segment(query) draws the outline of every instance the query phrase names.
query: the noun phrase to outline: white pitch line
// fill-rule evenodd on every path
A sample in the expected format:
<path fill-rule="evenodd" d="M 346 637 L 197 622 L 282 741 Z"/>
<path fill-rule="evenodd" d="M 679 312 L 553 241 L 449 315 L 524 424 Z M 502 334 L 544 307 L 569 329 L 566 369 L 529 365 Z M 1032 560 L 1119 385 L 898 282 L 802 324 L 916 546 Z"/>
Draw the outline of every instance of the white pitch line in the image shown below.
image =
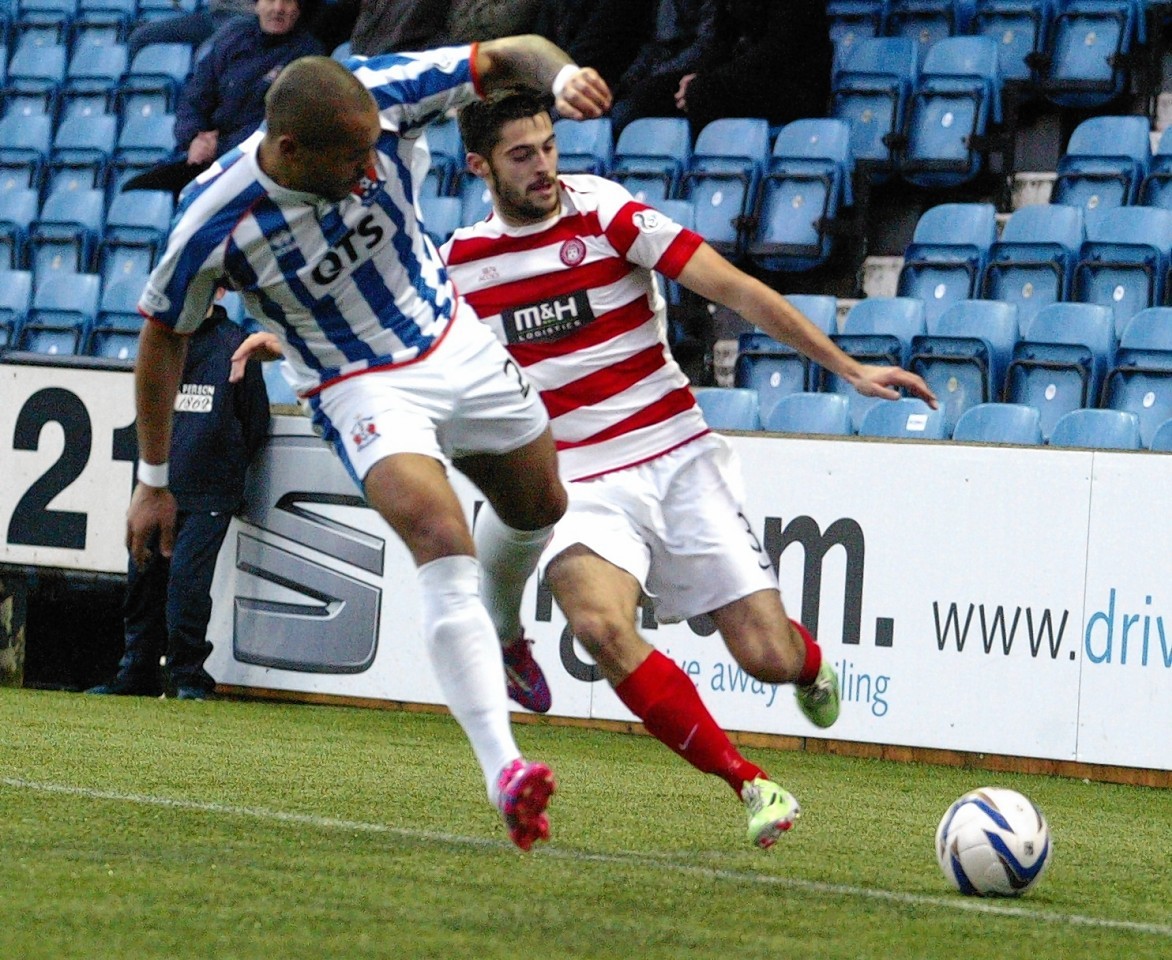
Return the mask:
<path fill-rule="evenodd" d="M 881 901 L 903 905 L 935 907 L 1001 917 L 1026 919 L 1058 925 L 1117 930 L 1172 939 L 1172 925 L 1112 919 L 1076 914 L 1047 912 L 973 898 L 945 897 L 803 880 L 771 874 L 706 867 L 628 851 L 611 854 L 545 847 L 533 855 L 575 862 L 594 862 L 655 869 L 705 878 L 780 887 L 809 893 Z M 513 850 L 513 845 L 502 840 L 480 838 L 373 823 L 260 808 L 120 792 L 2 777 L 0 785 L 12 788 L 93 799 L 296 824 L 320 829 L 383 834 L 460 846 Z"/>

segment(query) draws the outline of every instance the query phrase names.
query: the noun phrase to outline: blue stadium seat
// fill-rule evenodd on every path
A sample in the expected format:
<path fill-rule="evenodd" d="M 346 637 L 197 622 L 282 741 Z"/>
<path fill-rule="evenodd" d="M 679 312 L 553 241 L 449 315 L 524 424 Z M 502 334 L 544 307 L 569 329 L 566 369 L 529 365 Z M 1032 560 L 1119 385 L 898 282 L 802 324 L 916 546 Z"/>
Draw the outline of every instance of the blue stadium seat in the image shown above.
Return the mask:
<path fill-rule="evenodd" d="M 1053 0 L 977 0 L 972 25 L 972 32 L 995 40 L 998 44 L 1001 75 L 1005 83 L 1028 84 L 1035 80 L 1034 62 L 1045 51 L 1053 16 Z"/>
<path fill-rule="evenodd" d="M 175 158 L 176 144 L 174 134 L 175 116 L 171 114 L 153 113 L 141 115 L 137 114 L 124 117 L 115 153 L 110 165 L 107 191 L 111 201 L 128 179 L 156 165 Z"/>
<path fill-rule="evenodd" d="M 52 118 L 45 114 L 24 115 L 9 113 L 0 118 L 0 191 L 18 187 L 33 187 L 39 191 L 42 186 L 50 153 L 53 123 Z"/>
<path fill-rule="evenodd" d="M 1120 336 L 1130 318 L 1141 309 L 1161 304 L 1169 262 L 1169 239 L 1172 235 L 1172 211 L 1146 207 L 1122 207 L 1103 211 L 1088 212 L 1086 219 L 1086 239 L 1081 248 L 1075 268 L 1071 300 L 1109 306 L 1114 313 L 1116 337 Z"/>
<path fill-rule="evenodd" d="M 45 191 L 48 196 L 60 189 L 104 188 L 109 163 L 114 153 L 117 136 L 117 118 L 109 114 L 97 114 L 89 116 L 76 115 L 63 118 L 57 126 L 49 161 Z"/>
<path fill-rule="evenodd" d="M 940 440 L 948 439 L 946 420 L 940 410 L 933 410 L 920 398 L 901 398 L 893 401 L 880 400 L 869 407 L 859 427 L 859 436 L 898 439 Z"/>
<path fill-rule="evenodd" d="M 92 43 L 76 46 L 69 60 L 63 89 L 61 95 L 61 116 L 66 117 L 77 114 L 105 113 L 114 105 L 112 93 L 127 68 L 127 50 L 124 44 L 102 45 Z"/>
<path fill-rule="evenodd" d="M 858 44 L 881 34 L 885 25 L 887 6 L 887 0 L 829 0 L 827 7 L 830 38 L 834 48 L 834 71 L 841 69 L 850 59 Z"/>
<path fill-rule="evenodd" d="M 173 112 L 179 91 L 192 69 L 192 50 L 189 45 L 180 43 L 159 43 L 147 45 L 139 51 L 117 87 L 116 96 L 120 114 L 125 118 Z"/>
<path fill-rule="evenodd" d="M 1165 209 L 1172 209 L 1172 127 L 1164 130 L 1160 137 L 1155 151 L 1152 157 L 1148 173 L 1141 187 L 1138 202 L 1142 204 Z"/>
<path fill-rule="evenodd" d="M 921 299 L 905 297 L 872 297 L 861 300 L 852 307 L 841 325 L 841 332 L 831 337 L 843 351 L 863 362 L 906 366 L 910 357 L 911 345 L 915 337 L 926 333 L 925 309 Z M 858 429 L 867 410 L 875 403 L 880 402 L 878 398 L 861 396 L 845 380 L 827 371 L 824 376 L 823 391 L 845 394 L 850 402 L 853 428 Z"/>
<path fill-rule="evenodd" d="M 74 53 L 86 46 L 110 46 L 122 43 L 127 39 L 137 13 L 137 0 L 80 0 L 78 11 L 73 21 L 73 37 L 72 48 Z"/>
<path fill-rule="evenodd" d="M 281 365 L 283 361 L 267 361 L 262 364 L 262 371 L 270 404 L 298 405 L 299 401 L 297 396 L 281 372 Z"/>
<path fill-rule="evenodd" d="M 659 200 L 677 196 L 678 184 L 691 158 L 691 134 L 688 122 L 684 117 L 643 117 L 630 122 L 619 134 L 612 161 L 611 178 L 622 184 L 639 200 L 654 205 Z"/>
<path fill-rule="evenodd" d="M 1084 447 L 1096 449 L 1112 449 L 1135 450 L 1141 449 L 1139 421 L 1134 412 L 1089 408 L 1074 410 L 1066 413 L 1056 422 L 1050 436 L 1050 445 L 1054 447 Z"/>
<path fill-rule="evenodd" d="M 1113 362 L 1116 341 L 1112 313 L 1107 307 L 1092 304 L 1058 303 L 1043 308 L 1033 319 L 1016 346 L 1007 373 L 1006 401 L 1034 405 L 1041 414 L 1043 435 L 1047 440 L 1059 417 L 1066 412 L 1091 405 L 1099 395 L 1107 369 Z"/>
<path fill-rule="evenodd" d="M 1091 109 L 1105 106 L 1123 93 L 1130 80 L 1129 62 L 1135 48 L 1146 42 L 1145 16 L 1140 0 L 1059 0 L 1045 54 L 1039 60 L 1039 86 L 1047 98 L 1059 106 Z"/>
<path fill-rule="evenodd" d="M 423 196 L 419 201 L 424 226 L 437 248 L 445 242 L 455 229 L 461 226 L 462 204 L 460 198 L 449 196 L 437 196 L 431 197 Z"/>
<path fill-rule="evenodd" d="M 715 249 L 727 255 L 738 255 L 745 241 L 744 218 L 754 209 L 758 186 L 769 157 L 770 128 L 766 120 L 759 118 L 722 118 L 710 122 L 700 131 L 680 186 L 680 196 L 693 202 L 695 210 L 695 230 Z"/>
<path fill-rule="evenodd" d="M 31 187 L 14 187 L 0 191 L 0 269 L 19 269 L 27 266 L 28 227 L 36 217 L 40 205 L 38 191 Z"/>
<path fill-rule="evenodd" d="M 31 305 L 32 275 L 28 270 L 0 269 L 0 352 L 15 342 L 20 329 L 24 323 Z"/>
<path fill-rule="evenodd" d="M 469 173 L 461 176 L 458 196 L 461 202 L 461 225 L 470 225 L 484 219 L 492 210 L 492 200 L 490 191 L 485 182 Z"/>
<path fill-rule="evenodd" d="M 757 394 L 759 415 L 763 423 L 768 418 L 774 406 L 783 398 L 793 393 L 816 390 L 821 372 L 803 355 L 787 344 L 775 340 L 766 333 L 757 331 L 741 334 L 738 340 L 738 353 L 734 370 L 734 386 L 754 389 Z M 836 302 L 834 296 L 796 295 L 787 298 L 793 306 L 804 313 L 820 329 L 829 335 L 835 332 L 836 316 Z"/>
<path fill-rule="evenodd" d="M 952 434 L 953 441 L 976 442 L 1021 445 L 1041 445 L 1043 441 L 1040 412 L 1036 408 L 1027 404 L 1007 403 L 984 403 L 971 408 L 964 412 L 957 421 Z"/>
<path fill-rule="evenodd" d="M 55 355 L 75 354 L 85 339 L 85 333 L 95 317 L 99 300 L 100 280 L 96 274 L 71 274 L 57 273 L 37 281 L 27 321 L 21 329 L 16 345 L 19 350 Z"/>
<path fill-rule="evenodd" d="M 886 36 L 911 38 L 925 51 L 940 40 L 967 33 L 972 17 L 974 0 L 889 0 L 885 32 Z"/>
<path fill-rule="evenodd" d="M 1161 424 L 1154 433 L 1150 444 L 1149 449 L 1155 452 L 1172 452 L 1172 418 Z"/>
<path fill-rule="evenodd" d="M 65 80 L 67 60 L 67 49 L 64 43 L 43 45 L 27 42 L 16 48 L 8 65 L 7 79 L 4 96 L 6 114 L 19 114 L 28 115 L 38 113 L 54 116 Z"/>
<path fill-rule="evenodd" d="M 1065 153 L 1060 157 L 1050 203 L 1066 204 L 1091 209 L 1103 209 L 1137 203 L 1141 184 L 1147 175 L 1151 161 L 1150 122 L 1146 116 L 1096 116 L 1083 121 L 1073 131 Z"/>
<path fill-rule="evenodd" d="M 580 121 L 560 119 L 554 123 L 559 155 L 558 168 L 560 173 L 586 173 L 604 175 L 609 171 L 613 154 L 613 137 L 611 121 L 608 116 Z"/>
<path fill-rule="evenodd" d="M 108 207 L 104 234 L 99 244 L 97 256 L 97 267 L 105 285 L 127 276 L 145 277 L 156 263 L 166 241 L 174 208 L 174 200 L 170 191 L 132 190 L 116 194 Z"/>
<path fill-rule="evenodd" d="M 892 151 L 893 141 L 903 130 L 908 101 L 919 71 L 919 47 L 912 39 L 875 37 L 859 41 L 842 67 L 835 73 L 832 85 L 832 116 L 851 123 L 851 153 L 858 168 L 877 183 L 885 182 L 895 172 L 897 154 Z"/>
<path fill-rule="evenodd" d="M 1036 204 L 1023 207 L 1013 212 L 1003 227 L 1000 238 L 991 245 L 983 279 L 983 295 L 988 298 L 1006 301 L 1017 305 L 1019 324 L 1024 328 L 1042 306 L 1067 299 L 1073 284 L 1074 267 L 1085 238 L 1083 208 L 1051 204 Z"/>
<path fill-rule="evenodd" d="M 852 435 L 849 401 L 841 394 L 813 392 L 796 392 L 781 398 L 762 419 L 762 429 L 769 432 L 841 436 Z"/>
<path fill-rule="evenodd" d="M 132 361 L 136 358 L 139 334 L 143 321 L 137 309 L 137 303 L 143 290 L 144 278 L 133 277 L 116 280 L 103 286 L 96 317 L 90 329 L 82 351 L 85 355 Z"/>
<path fill-rule="evenodd" d="M 717 431 L 734 430 L 752 431 L 760 428 L 757 396 L 755 391 L 747 388 L 727 387 L 703 387 L 694 389 L 696 400 L 707 422 L 712 429 Z"/>
<path fill-rule="evenodd" d="M 1002 119 L 1001 88 L 997 44 L 987 37 L 955 36 L 938 41 L 927 50 L 910 102 L 900 162 L 901 177 L 911 183 L 930 188 L 953 187 L 973 180 L 983 170 L 987 136 Z"/>
<path fill-rule="evenodd" d="M 899 274 L 897 292 L 902 297 L 918 297 L 924 301 L 927 318 L 934 320 L 953 302 L 978 296 L 990 249 L 997 236 L 996 211 L 992 204 L 974 203 L 944 203 L 928 208 L 917 222 L 911 243 L 905 249 L 904 262 Z"/>
<path fill-rule="evenodd" d="M 962 300 L 954 303 L 933 323 L 929 323 L 927 334 L 913 339 L 909 368 L 922 376 L 936 395 L 949 433 L 965 410 L 982 403 L 1001 400 L 1008 365 L 1019 337 L 1017 309 L 1013 304 L 990 300 Z"/>
<path fill-rule="evenodd" d="M 95 250 L 103 229 L 105 216 L 105 200 L 103 192 L 95 187 L 56 191 L 47 197 L 37 218 L 30 228 L 28 261 L 39 286 L 50 273 L 88 273 L 92 267 Z"/>
<path fill-rule="evenodd" d="M 435 174 L 438 195 L 448 195 L 459 174 L 465 169 L 465 153 L 456 120 L 449 118 L 426 126 L 426 136 L 430 154 L 430 171 Z"/>
<path fill-rule="evenodd" d="M 1156 430 L 1164 421 L 1172 417 L 1172 307 L 1153 307 L 1139 311 L 1127 325 L 1120 340 L 1113 368 L 1107 374 L 1100 406 L 1111 409 L 1130 411 L 1138 417 L 1142 444 L 1150 445 Z"/>
<path fill-rule="evenodd" d="M 852 180 L 854 169 L 850 145 L 851 132 L 848 122 L 836 119 L 806 119 L 790 122 L 777 135 L 754 213 L 755 230 L 747 248 L 748 256 L 763 269 L 773 271 L 799 271 L 811 269 L 826 262 L 834 250 L 836 225 L 844 209 L 853 205 Z"/>

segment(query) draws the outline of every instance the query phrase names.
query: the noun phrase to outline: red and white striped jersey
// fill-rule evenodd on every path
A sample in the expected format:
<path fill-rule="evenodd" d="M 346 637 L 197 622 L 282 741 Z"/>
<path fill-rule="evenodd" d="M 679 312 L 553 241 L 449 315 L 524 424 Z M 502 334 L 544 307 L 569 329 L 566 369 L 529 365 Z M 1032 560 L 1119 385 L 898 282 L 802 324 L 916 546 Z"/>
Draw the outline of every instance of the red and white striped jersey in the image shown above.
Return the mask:
<path fill-rule="evenodd" d="M 632 197 L 622 186 L 592 175 L 560 176 L 561 214 L 555 219 L 513 228 L 494 213 L 476 225 L 457 230 L 440 251 L 456 289 L 495 332 L 541 395 L 549 414 L 564 479 L 579 481 L 648 461 L 709 432 L 684 375 L 671 356 L 666 341 L 666 305 L 653 270 L 675 279 L 702 241 L 700 237 Z"/>

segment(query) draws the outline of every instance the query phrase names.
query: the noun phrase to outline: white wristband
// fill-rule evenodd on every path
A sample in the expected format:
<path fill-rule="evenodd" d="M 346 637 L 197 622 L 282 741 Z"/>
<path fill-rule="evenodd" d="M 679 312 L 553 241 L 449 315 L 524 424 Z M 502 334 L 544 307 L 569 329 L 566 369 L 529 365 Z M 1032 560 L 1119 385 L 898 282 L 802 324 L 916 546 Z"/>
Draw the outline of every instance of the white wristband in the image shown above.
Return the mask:
<path fill-rule="evenodd" d="M 581 68 L 577 65 L 572 63 L 562 67 L 553 80 L 551 88 L 555 100 L 561 97 L 565 87 L 571 77 L 577 74 Z"/>
<path fill-rule="evenodd" d="M 140 460 L 137 466 L 136 476 L 138 481 L 148 486 L 156 488 L 164 488 L 168 486 L 169 476 L 169 462 L 158 464 L 150 464 Z"/>

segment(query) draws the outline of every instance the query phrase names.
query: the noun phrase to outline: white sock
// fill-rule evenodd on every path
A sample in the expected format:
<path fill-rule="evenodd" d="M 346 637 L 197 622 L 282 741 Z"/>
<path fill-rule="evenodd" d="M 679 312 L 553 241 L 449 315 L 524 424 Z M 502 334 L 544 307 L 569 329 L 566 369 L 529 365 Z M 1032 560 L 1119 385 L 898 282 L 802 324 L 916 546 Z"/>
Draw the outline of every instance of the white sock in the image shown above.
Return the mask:
<path fill-rule="evenodd" d="M 482 569 L 480 593 L 483 602 L 493 622 L 502 646 L 508 646 L 522 633 L 520 613 L 523 590 L 554 530 L 552 525 L 531 531 L 518 530 L 506 525 L 486 503 L 478 513 L 474 537 Z"/>
<path fill-rule="evenodd" d="M 480 565 L 474 556 L 458 555 L 433 560 L 417 568 L 421 591 L 424 634 L 432 664 L 448 706 L 466 734 L 484 774 L 489 797 L 495 804 L 499 772 L 520 755 L 511 731 L 505 678 L 499 644 L 490 620 L 478 596 Z"/>

